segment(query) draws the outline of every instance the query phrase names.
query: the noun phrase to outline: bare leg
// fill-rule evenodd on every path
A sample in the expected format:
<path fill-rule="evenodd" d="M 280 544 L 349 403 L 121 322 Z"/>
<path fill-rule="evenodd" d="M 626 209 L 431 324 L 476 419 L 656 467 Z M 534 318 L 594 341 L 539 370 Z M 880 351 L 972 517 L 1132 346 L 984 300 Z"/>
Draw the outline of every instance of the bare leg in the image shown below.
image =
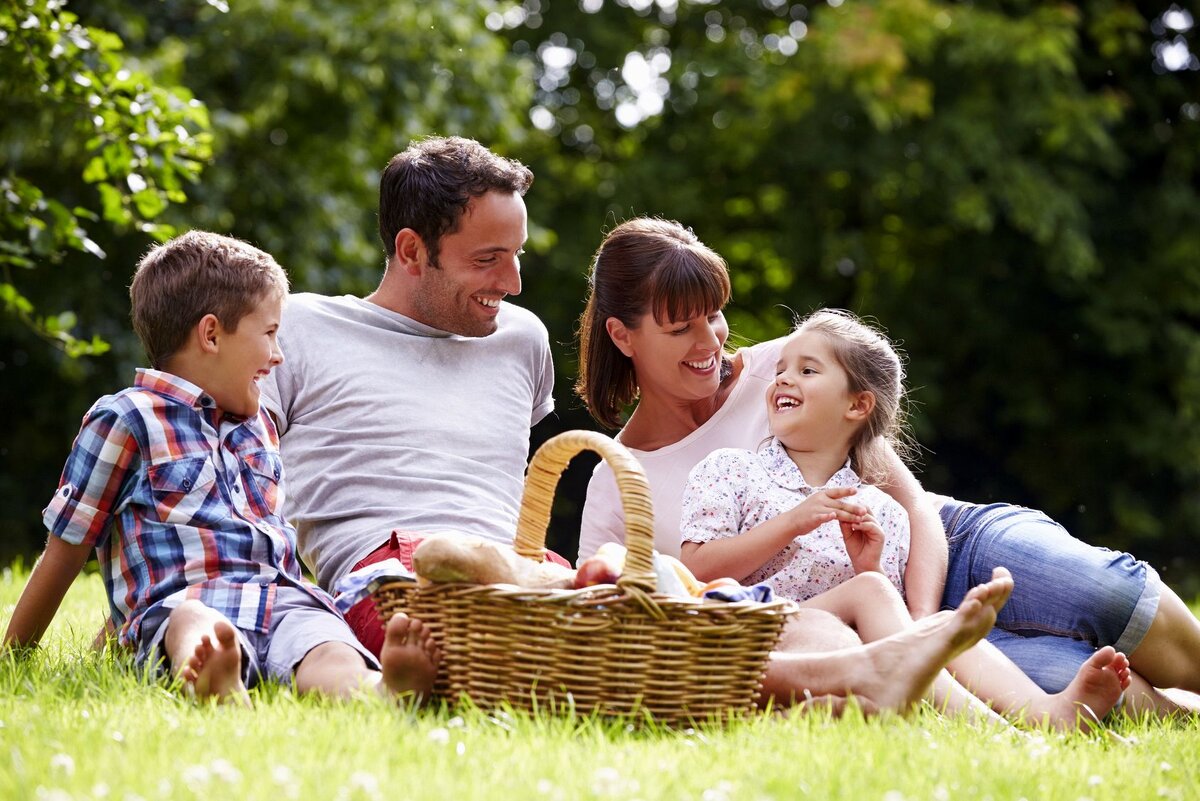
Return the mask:
<path fill-rule="evenodd" d="M 386 638 L 381 654 L 382 672 L 369 667 L 358 651 L 342 642 L 326 642 L 310 650 L 297 666 L 295 672 L 295 688 L 302 693 L 314 692 L 345 700 L 363 691 L 374 691 L 387 696 L 410 692 L 418 697 L 429 695 L 436 672 L 438 653 L 430 632 L 420 622 L 399 614 L 390 620 L 386 629 Z"/>
<path fill-rule="evenodd" d="M 170 613 L 163 643 L 172 668 L 199 699 L 214 698 L 224 701 L 248 702 L 246 689 L 241 676 L 241 648 L 234 628 L 226 617 L 196 600 L 187 600 Z"/>
<path fill-rule="evenodd" d="M 1149 683 L 1158 687 L 1178 688 L 1200 694 L 1200 622 L 1173 590 L 1163 585 L 1156 615 L 1141 644 L 1130 655 L 1130 662 L 1134 670 Z"/>
<path fill-rule="evenodd" d="M 1190 692 L 1171 689 L 1159 689 L 1148 683 L 1145 678 L 1132 671 L 1130 685 L 1125 694 L 1125 701 L 1120 710 L 1127 714 L 1138 716 L 1147 713 L 1163 717 L 1200 714 L 1200 697 Z"/>
<path fill-rule="evenodd" d="M 950 659 L 985 636 L 995 621 L 995 608 L 969 595 L 958 610 L 929 616 L 907 630 L 869 645 L 850 647 L 823 653 L 792 653 L 776 651 L 770 658 L 764 683 L 764 695 L 785 705 L 806 698 L 853 695 L 862 700 L 862 707 L 876 711 L 905 712 L 922 699 L 939 672 Z"/>

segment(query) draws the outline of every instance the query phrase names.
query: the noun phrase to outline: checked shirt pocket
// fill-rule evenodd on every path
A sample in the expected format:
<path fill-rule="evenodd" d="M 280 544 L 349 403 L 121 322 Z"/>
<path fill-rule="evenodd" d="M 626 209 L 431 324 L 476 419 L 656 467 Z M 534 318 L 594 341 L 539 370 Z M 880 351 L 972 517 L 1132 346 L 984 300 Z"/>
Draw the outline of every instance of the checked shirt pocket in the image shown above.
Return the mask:
<path fill-rule="evenodd" d="M 197 524 L 202 515 L 206 502 L 213 493 L 215 486 L 216 468 L 207 457 L 200 456 L 178 459 L 150 466 L 147 475 L 159 516 L 164 523 L 181 524 Z"/>
<path fill-rule="evenodd" d="M 256 513 L 264 517 L 278 514 L 279 488 L 282 477 L 282 461 L 278 452 L 270 450 L 259 450 L 243 456 L 244 463 L 243 474 L 245 478 L 245 484 L 252 495 L 250 499 L 255 508 Z"/>

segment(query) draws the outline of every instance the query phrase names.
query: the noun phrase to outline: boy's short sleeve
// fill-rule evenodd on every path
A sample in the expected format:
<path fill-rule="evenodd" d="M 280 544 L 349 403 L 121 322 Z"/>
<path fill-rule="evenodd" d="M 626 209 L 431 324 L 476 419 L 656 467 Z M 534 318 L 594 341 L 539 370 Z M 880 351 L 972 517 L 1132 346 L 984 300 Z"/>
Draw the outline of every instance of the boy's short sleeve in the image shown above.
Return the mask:
<path fill-rule="evenodd" d="M 43 522 L 51 533 L 69 543 L 95 546 L 127 499 L 128 493 L 123 491 L 131 472 L 136 469 L 140 459 L 140 451 L 136 441 L 114 409 L 94 407 L 85 418 L 66 463 L 59 486 L 49 504 L 43 511 Z"/>

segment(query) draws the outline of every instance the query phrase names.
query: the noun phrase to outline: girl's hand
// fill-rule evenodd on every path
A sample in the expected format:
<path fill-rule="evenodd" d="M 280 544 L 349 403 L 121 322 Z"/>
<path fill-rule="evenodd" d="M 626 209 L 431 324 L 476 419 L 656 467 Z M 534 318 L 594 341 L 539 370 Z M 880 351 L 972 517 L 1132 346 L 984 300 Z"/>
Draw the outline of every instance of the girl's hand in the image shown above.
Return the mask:
<path fill-rule="evenodd" d="M 867 572 L 882 572 L 881 559 L 885 536 L 883 531 L 872 515 L 867 513 L 861 522 L 840 522 L 840 527 L 847 552 L 856 574 Z"/>
<path fill-rule="evenodd" d="M 791 510 L 789 514 L 795 535 L 804 535 L 810 533 L 825 522 L 836 520 L 843 524 L 857 523 L 870 514 L 868 508 L 852 501 L 841 500 L 855 494 L 857 489 L 850 487 L 834 487 L 814 493 Z"/>

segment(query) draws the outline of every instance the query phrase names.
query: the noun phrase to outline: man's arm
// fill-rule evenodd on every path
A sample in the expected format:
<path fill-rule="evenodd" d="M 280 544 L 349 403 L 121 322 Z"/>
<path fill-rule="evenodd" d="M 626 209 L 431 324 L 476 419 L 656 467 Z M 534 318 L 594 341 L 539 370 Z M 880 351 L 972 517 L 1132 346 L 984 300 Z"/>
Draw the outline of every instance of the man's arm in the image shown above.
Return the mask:
<path fill-rule="evenodd" d="M 917 479 L 894 451 L 889 448 L 888 483 L 880 486 L 903 507 L 909 516 L 911 530 L 909 555 L 905 575 L 905 593 L 910 613 L 916 620 L 939 610 L 944 587 L 948 561 L 948 547 L 940 517 Z"/>
<path fill-rule="evenodd" d="M 36 646 L 56 613 L 70 585 L 79 574 L 92 551 L 92 546 L 84 544 L 74 545 L 52 535 L 43 554 L 36 564 L 13 612 L 4 639 L 4 647 L 31 647 Z"/>

